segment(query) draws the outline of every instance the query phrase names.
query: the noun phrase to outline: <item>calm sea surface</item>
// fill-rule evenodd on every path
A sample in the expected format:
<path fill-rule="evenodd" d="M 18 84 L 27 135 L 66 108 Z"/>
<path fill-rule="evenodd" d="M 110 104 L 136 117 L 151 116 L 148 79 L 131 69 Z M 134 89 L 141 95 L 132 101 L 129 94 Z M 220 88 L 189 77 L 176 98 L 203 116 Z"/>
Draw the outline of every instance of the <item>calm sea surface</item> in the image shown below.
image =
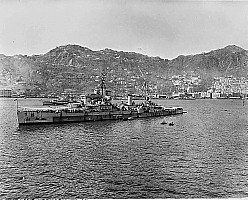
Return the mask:
<path fill-rule="evenodd" d="M 127 121 L 112 121 L 77 123 L 58 125 L 31 126 L 18 128 L 16 112 L 16 100 L 1 98 L 0 103 L 0 198 L 111 198 L 207 198 L 248 197 L 248 101 L 243 105 L 243 100 L 158 100 L 159 104 L 170 106 L 183 106 L 188 113 L 172 117 L 165 117 L 168 122 L 174 122 L 175 126 L 161 125 L 162 118 L 152 118 Z M 19 99 L 19 105 L 41 105 L 40 99 Z"/>

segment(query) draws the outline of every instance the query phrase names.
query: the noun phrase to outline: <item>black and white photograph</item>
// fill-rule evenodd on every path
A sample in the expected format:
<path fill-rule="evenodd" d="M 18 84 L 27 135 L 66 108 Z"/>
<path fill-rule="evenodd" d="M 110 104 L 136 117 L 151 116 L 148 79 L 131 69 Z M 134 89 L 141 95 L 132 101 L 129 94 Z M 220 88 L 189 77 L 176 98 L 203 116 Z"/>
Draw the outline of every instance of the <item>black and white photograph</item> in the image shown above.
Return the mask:
<path fill-rule="evenodd" d="M 239 199 L 248 198 L 248 1 L 224 0 L 215 1 L 165 0 L 0 0 L 0 199 L 204 199 Z"/>

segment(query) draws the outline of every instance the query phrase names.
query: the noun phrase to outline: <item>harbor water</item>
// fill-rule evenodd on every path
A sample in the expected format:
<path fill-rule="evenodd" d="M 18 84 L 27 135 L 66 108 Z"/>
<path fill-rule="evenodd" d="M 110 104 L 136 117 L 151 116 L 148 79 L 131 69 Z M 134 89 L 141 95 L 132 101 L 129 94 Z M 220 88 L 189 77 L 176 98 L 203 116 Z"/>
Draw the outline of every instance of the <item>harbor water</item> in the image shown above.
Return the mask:
<path fill-rule="evenodd" d="M 217 100 L 157 100 L 156 102 L 165 106 L 182 106 L 187 113 L 182 115 L 121 121 L 105 121 L 64 124 L 41 125 L 18 127 L 16 112 L 17 103 L 14 99 L 2 98 L 0 102 L 0 199 L 30 198 L 135 198 L 211 198 L 248 197 L 248 101 L 235 99 Z M 40 99 L 18 99 L 18 105 L 41 105 Z M 168 122 L 174 122 L 174 126 L 160 123 L 164 120 Z"/>

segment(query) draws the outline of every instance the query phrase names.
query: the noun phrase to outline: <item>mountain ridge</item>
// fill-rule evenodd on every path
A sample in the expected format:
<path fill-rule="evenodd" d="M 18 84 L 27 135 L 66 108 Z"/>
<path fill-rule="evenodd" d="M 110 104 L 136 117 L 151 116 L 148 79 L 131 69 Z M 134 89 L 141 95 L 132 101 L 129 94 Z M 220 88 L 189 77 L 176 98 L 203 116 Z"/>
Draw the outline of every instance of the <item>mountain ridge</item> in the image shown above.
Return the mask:
<path fill-rule="evenodd" d="M 177 90 L 177 86 L 173 84 L 171 78 L 176 75 L 183 76 L 199 76 L 201 80 L 199 84 L 194 87 L 200 90 L 205 90 L 211 86 L 214 77 L 221 76 L 247 77 L 248 73 L 248 51 L 235 45 L 229 45 L 220 49 L 193 55 L 181 55 L 171 60 L 158 57 L 154 57 L 133 52 L 118 51 L 107 48 L 96 51 L 90 49 L 79 45 L 69 44 L 60 46 L 50 50 L 44 54 L 28 56 L 24 55 L 5 56 L 4 54 L 0 54 L 0 86 L 15 88 L 14 84 L 22 82 L 24 91 L 34 94 L 43 93 L 60 93 L 67 89 L 74 89 L 80 91 L 88 92 L 99 85 L 99 77 L 103 70 L 107 75 L 107 86 L 117 93 L 125 93 L 129 92 L 138 93 L 142 93 L 144 80 L 151 86 L 149 90 L 163 93 Z"/>

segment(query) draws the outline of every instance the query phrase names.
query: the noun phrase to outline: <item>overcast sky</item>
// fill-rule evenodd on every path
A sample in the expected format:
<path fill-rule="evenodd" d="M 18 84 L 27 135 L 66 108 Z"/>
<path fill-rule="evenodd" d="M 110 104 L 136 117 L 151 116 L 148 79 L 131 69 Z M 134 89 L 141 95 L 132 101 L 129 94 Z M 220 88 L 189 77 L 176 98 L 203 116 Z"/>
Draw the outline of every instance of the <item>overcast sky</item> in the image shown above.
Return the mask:
<path fill-rule="evenodd" d="M 184 55 L 206 52 L 215 49 L 221 48 L 230 44 L 235 44 L 245 49 L 248 49 L 248 2 L 206 1 L 197 2 L 189 1 L 142 0 L 0 0 L 0 52 L 6 55 L 23 54 L 31 55 L 36 54 L 43 54 L 58 46 L 68 44 L 76 44 L 87 47 L 94 50 L 109 48 L 116 50 L 133 51 L 153 56 L 158 56 L 171 59 L 183 54 Z"/>

